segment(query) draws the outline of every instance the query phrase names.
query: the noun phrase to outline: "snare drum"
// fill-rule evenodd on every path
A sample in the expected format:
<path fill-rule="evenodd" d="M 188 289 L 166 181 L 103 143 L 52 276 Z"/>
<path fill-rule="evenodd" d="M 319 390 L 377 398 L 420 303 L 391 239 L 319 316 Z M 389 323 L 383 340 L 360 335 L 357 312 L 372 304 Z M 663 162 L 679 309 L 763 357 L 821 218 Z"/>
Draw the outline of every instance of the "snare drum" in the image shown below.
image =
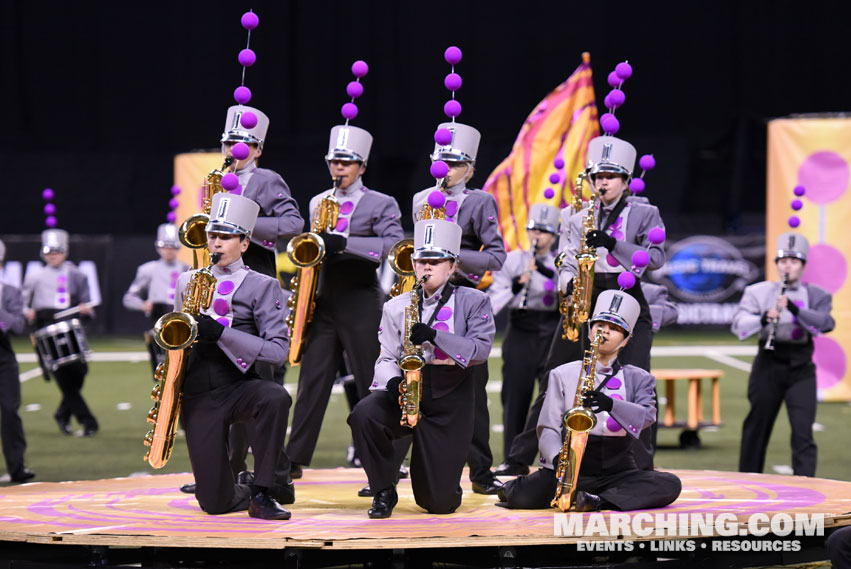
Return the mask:
<path fill-rule="evenodd" d="M 76 361 L 85 361 L 92 352 L 87 343 L 84 331 L 78 318 L 65 321 L 61 321 L 47 326 L 38 330 L 32 334 L 33 343 L 39 355 L 47 368 L 53 373 L 60 367 Z"/>

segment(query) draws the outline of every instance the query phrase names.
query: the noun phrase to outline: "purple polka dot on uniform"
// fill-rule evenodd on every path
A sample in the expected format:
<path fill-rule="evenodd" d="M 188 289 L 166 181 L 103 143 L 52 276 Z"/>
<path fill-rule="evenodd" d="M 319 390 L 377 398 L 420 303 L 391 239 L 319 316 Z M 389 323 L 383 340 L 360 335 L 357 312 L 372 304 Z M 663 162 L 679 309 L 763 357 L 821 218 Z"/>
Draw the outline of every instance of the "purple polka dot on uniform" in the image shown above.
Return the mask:
<path fill-rule="evenodd" d="M 544 282 L 543 286 L 544 290 L 550 292 L 555 290 L 555 283 L 549 280 L 548 280 Z"/>
<path fill-rule="evenodd" d="M 339 219 L 334 229 L 338 232 L 344 232 L 348 225 L 348 221 L 345 219 Z"/>
<path fill-rule="evenodd" d="M 616 432 L 622 429 L 622 427 L 616 420 L 611 417 L 609 417 L 606 422 L 606 426 L 610 432 Z"/>
<path fill-rule="evenodd" d="M 447 216 L 455 216 L 458 210 L 458 202 L 451 200 L 447 202 L 445 209 Z"/>
<path fill-rule="evenodd" d="M 792 339 L 797 340 L 801 340 L 804 336 L 804 330 L 798 327 L 796 327 L 792 329 L 791 334 Z"/>
<path fill-rule="evenodd" d="M 611 225 L 610 227 L 614 229 L 619 229 L 621 226 L 623 221 L 622 217 L 618 217 Z"/>
<path fill-rule="evenodd" d="M 60 286 L 57 288 L 57 292 L 59 293 L 63 293 L 67 292 L 66 288 L 64 286 Z"/>
<path fill-rule="evenodd" d="M 455 217 L 447 216 L 446 219 L 446 221 L 453 222 L 455 221 L 454 218 Z"/>
<path fill-rule="evenodd" d="M 60 297 L 57 299 L 59 304 L 64 304 L 67 302 L 67 298 L 65 297 Z"/>
<path fill-rule="evenodd" d="M 433 325 L 433 329 L 440 331 L 449 331 L 449 327 L 447 323 L 445 322 L 438 322 Z"/>
<path fill-rule="evenodd" d="M 618 240 L 622 240 L 624 239 L 624 235 L 622 231 L 615 229 L 617 230 L 612 231 L 611 235 L 614 239 Z"/>
<path fill-rule="evenodd" d="M 57 281 L 61 283 L 63 283 L 67 281 L 67 277 L 65 275 L 61 275 L 61 274 L 57 276 Z"/>
<path fill-rule="evenodd" d="M 610 254 L 607 254 L 606 261 L 608 265 L 612 267 L 616 267 L 619 266 L 619 262 Z"/>
<path fill-rule="evenodd" d="M 614 377 L 610 379 L 606 385 L 609 388 L 614 390 L 620 388 L 622 384 L 621 380 L 615 377 Z"/>
<path fill-rule="evenodd" d="M 213 303 L 213 311 L 220 316 L 224 316 L 228 314 L 229 310 L 229 303 L 224 299 L 218 298 Z"/>
<path fill-rule="evenodd" d="M 435 359 L 442 360 L 449 359 L 449 358 L 448 354 L 447 354 L 439 348 L 435 347 L 434 351 L 434 355 Z"/>
<path fill-rule="evenodd" d="M 180 273 L 177 271 L 172 271 L 170 274 L 170 276 L 172 280 L 176 280 L 179 276 Z"/>
<path fill-rule="evenodd" d="M 354 208 L 354 203 L 351 201 L 346 201 L 341 204 L 340 209 L 340 213 L 344 215 L 349 215 L 347 214 L 351 213 Z"/>
<path fill-rule="evenodd" d="M 444 321 L 449 320 L 452 316 L 453 312 L 451 308 L 447 306 L 443 306 L 437 313 L 436 318 L 439 321 Z"/>
<path fill-rule="evenodd" d="M 793 301 L 796 306 L 800 308 L 804 308 L 805 302 L 802 300 L 796 300 L 794 301 Z"/>
<path fill-rule="evenodd" d="M 623 400 L 623 398 L 621 395 L 617 394 L 612 394 L 611 397 L 612 399 Z"/>
<path fill-rule="evenodd" d="M 223 326 L 226 327 L 230 327 L 230 322 L 227 318 L 223 317 L 221 317 L 216 320 Z"/>
<path fill-rule="evenodd" d="M 174 300 L 175 296 L 174 292 L 171 292 L 169 295 L 169 299 L 172 300 Z"/>
<path fill-rule="evenodd" d="M 233 281 L 225 280 L 220 283 L 217 290 L 219 294 L 223 295 L 227 295 L 231 293 L 235 289 L 235 285 Z"/>
<path fill-rule="evenodd" d="M 546 306 L 552 306 L 555 302 L 555 297 L 553 294 L 549 293 L 545 293 L 542 298 L 542 303 Z"/>

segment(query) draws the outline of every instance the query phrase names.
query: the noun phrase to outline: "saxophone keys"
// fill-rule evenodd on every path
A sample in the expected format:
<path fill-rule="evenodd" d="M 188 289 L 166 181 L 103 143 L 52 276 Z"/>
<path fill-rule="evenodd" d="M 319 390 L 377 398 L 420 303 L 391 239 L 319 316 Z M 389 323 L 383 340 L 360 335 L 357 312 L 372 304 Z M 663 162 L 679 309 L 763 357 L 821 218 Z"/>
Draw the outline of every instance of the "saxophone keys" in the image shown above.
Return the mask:
<path fill-rule="evenodd" d="M 158 410 L 159 404 L 157 403 L 152 407 L 147 416 L 147 422 L 155 425 L 157 421 L 158 415 Z M 153 431 L 150 432 L 153 433 Z"/>
<path fill-rule="evenodd" d="M 150 430 L 146 435 L 144 439 L 143 444 L 148 447 L 152 446 L 154 435 L 154 430 Z M 145 458 L 145 460 L 147 460 L 149 453 L 146 453 Z"/>
<path fill-rule="evenodd" d="M 157 381 L 161 381 L 164 379 L 165 375 L 165 364 L 163 363 L 159 363 L 154 373 L 154 377 Z"/>
<path fill-rule="evenodd" d="M 158 402 L 161 398 L 162 386 L 161 384 L 157 384 L 152 388 L 151 395 L 151 399 Z"/>

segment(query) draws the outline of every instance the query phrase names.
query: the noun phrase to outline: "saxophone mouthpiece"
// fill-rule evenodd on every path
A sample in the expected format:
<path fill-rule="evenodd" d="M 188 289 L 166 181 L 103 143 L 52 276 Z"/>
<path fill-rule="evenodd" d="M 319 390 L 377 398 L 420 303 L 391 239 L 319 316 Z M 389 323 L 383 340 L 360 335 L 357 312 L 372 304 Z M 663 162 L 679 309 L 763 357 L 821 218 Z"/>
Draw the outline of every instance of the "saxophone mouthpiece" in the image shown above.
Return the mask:
<path fill-rule="evenodd" d="M 429 279 L 430 275 L 427 274 L 422 276 L 422 282 L 424 283 Z"/>
<path fill-rule="evenodd" d="M 336 189 L 340 188 L 340 186 L 342 182 L 342 176 L 337 176 L 333 177 L 333 187 Z"/>
<path fill-rule="evenodd" d="M 211 266 L 213 266 L 217 265 L 219 261 L 220 261 L 223 254 L 224 253 L 218 252 L 217 252 L 210 255 Z"/>
<path fill-rule="evenodd" d="M 223 167 L 222 170 L 229 168 L 234 162 L 234 157 L 230 156 L 229 156 L 224 159 Z"/>

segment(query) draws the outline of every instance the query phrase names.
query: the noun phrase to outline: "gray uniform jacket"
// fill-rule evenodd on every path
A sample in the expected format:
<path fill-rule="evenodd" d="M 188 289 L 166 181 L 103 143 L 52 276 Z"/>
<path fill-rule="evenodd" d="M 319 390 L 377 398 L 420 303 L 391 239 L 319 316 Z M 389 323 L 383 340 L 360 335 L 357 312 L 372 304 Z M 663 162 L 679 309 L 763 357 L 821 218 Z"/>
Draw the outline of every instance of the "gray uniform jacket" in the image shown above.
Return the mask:
<path fill-rule="evenodd" d="M 357 202 L 353 209 L 346 217 L 347 224 L 344 231 L 332 231 L 347 237 L 346 247 L 341 256 L 349 255 L 374 262 L 377 265 L 383 261 L 394 244 L 403 238 L 400 209 L 396 200 L 392 197 L 364 187 L 359 177 L 355 182 L 345 189 L 338 189 L 336 193 L 338 201 L 343 202 L 350 198 Z M 319 200 L 331 193 L 334 189 L 329 189 L 311 198 L 309 209 L 311 220 Z"/>
<path fill-rule="evenodd" d="M 189 269 L 188 265 L 180 261 L 176 260 L 170 263 L 162 259 L 158 259 L 145 263 L 138 267 L 135 278 L 123 298 L 123 305 L 129 310 L 142 310 L 143 305 L 147 299 L 154 303 L 171 305 L 174 301 L 175 284 L 180 274 Z"/>
<path fill-rule="evenodd" d="M 644 296 L 649 306 L 652 320 L 652 332 L 656 334 L 662 326 L 668 326 L 677 322 L 679 313 L 677 304 L 670 300 L 668 291 L 665 286 L 653 283 L 645 282 L 641 282 L 640 285 Z"/>
<path fill-rule="evenodd" d="M 583 361 L 574 361 L 557 367 L 550 372 L 548 385 L 537 427 L 541 457 L 541 465 L 547 468 L 553 468 L 552 458 L 560 452 L 563 444 L 562 434 L 563 416 L 566 411 L 574 407 L 578 382 Z M 606 414 L 623 428 L 617 434 L 632 436 L 635 440 L 639 437 L 641 430 L 652 424 L 656 420 L 655 393 L 655 378 L 648 372 L 632 365 L 624 365 L 614 377 L 623 380 L 619 390 L 621 399 L 614 397 L 612 411 Z M 611 374 L 612 368 L 602 366 L 598 363 L 595 379 L 595 388 L 603 381 L 606 374 Z M 603 390 L 608 394 L 612 393 L 613 378 Z M 598 414 L 598 426 L 605 422 Z"/>
<path fill-rule="evenodd" d="M 514 278 L 522 276 L 526 269 L 531 255 L 530 251 L 517 249 L 508 253 L 505 263 L 501 269 L 493 274 L 493 282 L 487 291 L 493 307 L 494 313 L 498 313 L 507 305 L 511 308 L 519 308 L 523 292 L 513 293 L 512 287 Z M 545 311 L 556 311 L 558 306 L 557 287 L 557 274 L 554 264 L 555 256 L 551 251 L 539 258 L 547 268 L 554 272 L 552 280 L 536 270 L 532 270 L 526 296 L 526 306 L 528 310 Z"/>
<path fill-rule="evenodd" d="M 810 336 L 828 332 L 834 329 L 835 323 L 830 313 L 832 308 L 832 296 L 822 288 L 811 284 L 801 284 L 794 289 L 790 288 L 785 292 L 789 302 L 795 302 L 800 308 L 795 318 L 788 309 L 781 312 L 774 336 L 777 341 L 803 344 L 808 343 Z M 743 340 L 759 332 L 762 340 L 768 336 L 769 326 L 762 326 L 761 318 L 771 308 L 776 306 L 781 286 L 780 282 L 764 281 L 746 287 L 741 300 L 733 316 L 731 330 L 739 339 Z"/>
<path fill-rule="evenodd" d="M 462 239 L 458 272 L 473 284 L 478 284 L 485 272 L 500 270 L 506 259 L 505 245 L 499 229 L 496 201 L 492 195 L 479 189 L 469 189 L 462 183 L 446 189 L 447 200 L 453 200 L 461 202 L 453 219 L 462 229 Z M 415 222 L 417 214 L 429 195 L 435 188 L 431 187 L 418 192 L 413 199 L 413 218 Z"/>
<path fill-rule="evenodd" d="M 464 368 L 486 362 L 491 349 L 495 332 L 495 327 L 489 299 L 483 292 L 466 287 L 458 287 L 454 289 L 453 332 L 437 330 L 434 345 L 448 355 L 454 365 L 458 365 Z M 398 364 L 404 348 L 405 309 L 410 303 L 410 294 L 403 294 L 388 300 L 384 305 L 378 336 L 381 348 L 379 356 L 375 364 L 375 376 L 370 391 L 385 390 L 388 380 L 404 374 Z M 428 307 L 424 301 L 422 320 L 427 323 L 435 306 Z M 433 397 L 439 397 L 444 394 L 435 392 Z M 441 289 L 431 298 L 439 297 Z M 429 341 L 423 347 L 428 347 Z"/>
<path fill-rule="evenodd" d="M 212 270 L 217 279 L 217 288 L 226 280 L 241 281 L 230 297 L 229 304 L 233 325 L 225 328 L 216 344 L 240 373 L 245 374 L 255 362 L 265 362 L 275 366 L 282 366 L 286 361 L 289 345 L 284 318 L 286 304 L 278 280 L 248 269 L 240 259 L 224 268 L 216 266 Z M 182 274 L 179 278 L 174 302 L 175 310 L 181 311 L 185 289 L 194 270 Z M 217 313 L 211 308 L 203 312 L 216 319 Z"/>
<path fill-rule="evenodd" d="M 288 237 L 300 233 L 304 225 L 304 220 L 299 212 L 297 203 L 292 197 L 289 187 L 279 174 L 271 170 L 257 167 L 253 163 L 236 173 L 243 188 L 243 195 L 255 201 L 261 208 L 251 238 L 252 242 L 268 250 L 274 250 L 276 241 L 280 237 Z"/>
<path fill-rule="evenodd" d="M 45 265 L 40 270 L 30 273 L 25 280 L 23 287 L 24 302 L 35 311 L 44 310 L 61 310 L 91 301 L 87 277 L 69 261 L 65 261 L 61 266 L 55 267 Z"/>
<path fill-rule="evenodd" d="M 648 239 L 648 232 L 655 227 L 665 228 L 657 207 L 652 205 L 644 198 L 630 196 L 626 199 L 628 206 L 620 216 L 624 218 L 625 232 L 617 241 L 613 251 L 608 251 L 604 246 L 597 249 L 598 259 L 596 270 L 614 271 L 629 270 L 632 266 L 632 255 L 639 250 L 648 250 L 649 264 L 638 271 L 638 276 L 643 275 L 645 270 L 654 270 L 663 266 L 666 260 L 666 253 L 662 244 L 654 245 Z M 571 208 L 564 208 L 561 212 L 562 221 L 559 242 L 559 251 L 566 251 L 563 262 L 559 270 L 559 285 L 561 290 L 565 292 L 567 284 L 577 273 L 577 265 L 575 256 L 585 237 L 582 231 L 582 224 L 587 208 L 571 215 Z M 606 259 L 609 254 L 620 264 L 615 268 L 610 267 Z M 596 219 L 602 205 L 598 198 L 595 213 Z M 611 226 L 607 232 L 611 235 L 616 230 Z"/>
<path fill-rule="evenodd" d="M 0 334 L 5 334 L 10 332 L 19 335 L 23 333 L 25 323 L 25 319 L 23 315 L 23 301 L 21 291 L 16 287 L 4 283 L 0 283 Z"/>

